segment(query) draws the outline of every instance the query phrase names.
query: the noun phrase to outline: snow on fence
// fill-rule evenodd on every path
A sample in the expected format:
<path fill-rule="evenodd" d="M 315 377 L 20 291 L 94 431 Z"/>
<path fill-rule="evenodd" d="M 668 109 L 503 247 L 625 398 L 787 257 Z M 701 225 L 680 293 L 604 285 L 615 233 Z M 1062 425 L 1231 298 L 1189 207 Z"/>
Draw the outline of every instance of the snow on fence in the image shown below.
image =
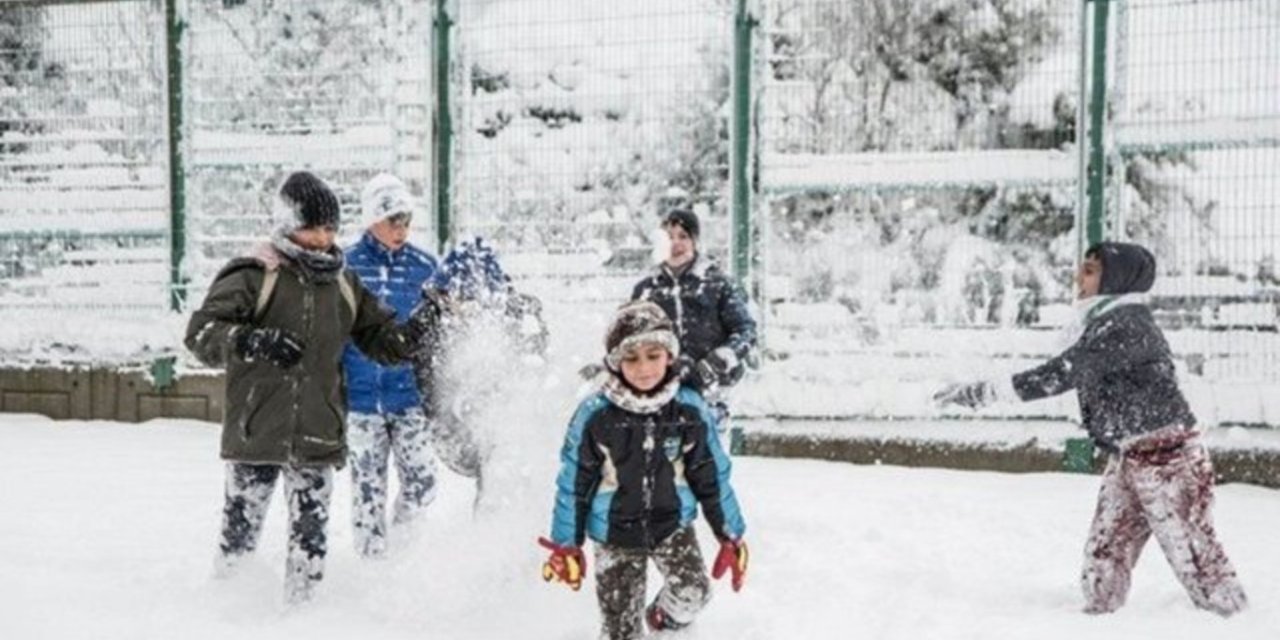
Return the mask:
<path fill-rule="evenodd" d="M 1110 113 L 1103 149 L 1110 160 L 1105 234 L 1152 245 L 1165 268 L 1155 302 L 1192 394 L 1208 403 L 1216 421 L 1280 424 L 1271 397 L 1280 397 L 1276 247 L 1280 245 L 1280 16 L 1264 2 L 1135 0 L 1117 3 L 1104 39 L 1081 37 L 1083 2 L 932 2 L 915 10 L 842 0 L 767 0 L 750 4 L 754 13 L 750 115 L 754 146 L 751 287 L 763 326 L 765 365 L 740 395 L 745 413 L 914 416 L 931 384 L 979 371 L 1002 372 L 1053 352 L 1052 328 L 1063 324 L 1083 218 L 1080 113 L 1081 59 L 1106 46 Z M 265 233 L 272 194 L 287 171 L 310 167 L 333 184 L 352 222 L 361 185 L 376 171 L 395 171 L 419 194 L 418 242 L 434 248 L 433 154 L 432 2 L 114 0 L 97 2 L 23 2 L 0 7 L 0 25 L 20 35 L 19 51 L 0 60 L 0 318 L 15 328 L 0 339 L 3 354 L 127 359 L 176 352 L 182 316 L 168 313 L 170 286 L 198 300 L 215 268 Z M 541 295 L 566 336 L 565 358 L 594 353 L 606 315 L 650 264 L 657 218 L 669 206 L 691 206 L 703 217 L 702 249 L 728 265 L 729 211 L 734 17 L 732 3 L 677 0 L 501 0 L 450 5 L 448 92 L 453 126 L 449 232 L 490 238 L 522 289 Z M 165 5 L 175 3 L 181 21 L 181 87 L 167 86 Z M 181 89 L 182 148 L 168 148 L 166 100 Z M 171 207 L 170 158 L 181 161 L 179 208 Z M 1017 409 L 1046 417 L 1070 415 L 1070 403 Z M 182 225 L 183 246 L 169 247 L 174 224 Z M 814 391 L 829 401 L 800 403 Z"/>
<path fill-rule="evenodd" d="M 1081 38 L 1080 26 L 1098 24 L 1090 2 L 943 3 L 919 13 L 833 0 L 769 0 L 761 26 L 758 113 L 765 272 L 760 276 L 768 374 L 740 393 L 747 415 L 888 420 L 931 416 L 927 392 L 946 380 L 1008 374 L 1058 352 L 1052 328 L 1062 324 L 1085 217 L 1080 88 L 1095 72 L 1080 65 L 1082 47 L 1107 49 L 1107 95 L 1114 107 L 1103 143 L 1111 162 L 1104 236 L 1141 242 L 1155 250 L 1163 270 L 1152 302 L 1169 338 L 1188 391 L 1209 423 L 1278 424 L 1280 389 L 1280 283 L 1275 265 L 1280 243 L 1280 129 L 1280 16 L 1263 3 L 1138 0 L 1116 3 L 1105 37 Z M 993 408 L 987 415 L 999 418 L 1074 416 L 1070 401 Z"/>
<path fill-rule="evenodd" d="M 815 191 L 832 192 L 846 190 L 888 189 L 931 189 L 953 187 L 1070 184 L 1075 182 L 1078 173 L 1077 158 L 1063 151 L 1049 150 L 999 149 L 986 151 L 963 151 L 889 153 L 877 152 L 850 154 L 768 154 L 761 157 L 761 190 L 769 194 Z"/>
<path fill-rule="evenodd" d="M 163 309 L 167 294 L 168 185 L 164 119 L 163 40 L 155 37 L 159 26 L 148 2 L 123 0 L 91 5 L 43 5 L 20 3 L 0 9 L 0 30 L 11 30 L 0 63 L 0 238 L 0 302 L 9 327 L 6 338 L 46 325 L 18 323 L 15 316 L 32 313 L 44 318 L 76 309 L 133 316 Z M 68 332 L 53 339 L 72 342 L 80 332 Z"/>

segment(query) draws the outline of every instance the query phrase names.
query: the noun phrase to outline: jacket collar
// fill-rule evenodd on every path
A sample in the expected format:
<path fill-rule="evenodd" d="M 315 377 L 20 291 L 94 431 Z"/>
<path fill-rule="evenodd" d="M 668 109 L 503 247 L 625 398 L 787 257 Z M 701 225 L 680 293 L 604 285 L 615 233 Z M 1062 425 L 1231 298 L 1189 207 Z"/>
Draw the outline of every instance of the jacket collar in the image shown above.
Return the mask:
<path fill-rule="evenodd" d="M 360 241 L 361 243 L 371 255 L 382 261 L 391 262 L 401 257 L 408 248 L 408 242 L 399 249 L 393 251 L 378 241 L 370 231 L 366 230 L 362 235 Z"/>
<path fill-rule="evenodd" d="M 693 260 L 682 273 L 694 276 L 699 279 L 705 279 L 710 270 L 715 267 L 715 263 L 700 252 L 695 253 Z M 678 278 L 664 260 L 655 267 L 655 275 L 661 276 L 665 276 L 674 280 Z"/>
<path fill-rule="evenodd" d="M 1072 345 L 1080 339 L 1090 324 L 1117 309 L 1128 306 L 1146 306 L 1149 302 L 1149 295 L 1142 293 L 1129 293 L 1116 295 L 1101 294 L 1082 300 L 1077 301 L 1074 306 L 1074 313 L 1071 319 L 1063 328 L 1059 340 L 1061 346 L 1066 347 Z"/>

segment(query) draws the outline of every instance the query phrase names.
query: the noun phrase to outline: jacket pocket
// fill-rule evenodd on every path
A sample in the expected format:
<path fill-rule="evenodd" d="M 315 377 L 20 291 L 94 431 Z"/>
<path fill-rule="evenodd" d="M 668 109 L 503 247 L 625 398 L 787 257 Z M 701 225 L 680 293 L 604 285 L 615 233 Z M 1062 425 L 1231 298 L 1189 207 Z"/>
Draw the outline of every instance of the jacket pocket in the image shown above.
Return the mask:
<path fill-rule="evenodd" d="M 337 424 L 337 443 L 340 445 L 345 443 L 346 438 L 347 426 L 345 414 L 341 411 L 330 401 L 326 399 L 325 405 L 333 416 Z"/>
<path fill-rule="evenodd" d="M 252 421 L 261 414 L 262 410 L 276 394 L 279 389 L 279 385 L 272 385 L 268 388 L 264 389 L 262 384 L 253 384 L 246 395 L 240 419 L 237 426 L 242 439 L 247 440 L 252 437 Z"/>

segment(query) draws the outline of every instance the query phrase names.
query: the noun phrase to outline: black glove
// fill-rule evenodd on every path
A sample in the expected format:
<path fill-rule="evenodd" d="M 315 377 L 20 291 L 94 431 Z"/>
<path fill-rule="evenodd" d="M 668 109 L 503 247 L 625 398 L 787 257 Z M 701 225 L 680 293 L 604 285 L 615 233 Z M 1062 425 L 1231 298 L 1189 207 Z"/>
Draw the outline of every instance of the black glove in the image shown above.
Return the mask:
<path fill-rule="evenodd" d="M 696 376 L 701 383 L 701 388 L 709 388 L 717 386 L 729 386 L 737 379 L 732 375 L 735 369 L 741 366 L 738 359 L 731 349 L 727 347 L 721 347 L 714 350 L 696 364 L 694 370 Z"/>
<path fill-rule="evenodd" d="M 684 384 L 697 388 L 702 388 L 703 385 L 697 371 L 696 364 L 687 354 L 681 354 L 674 365 L 676 374 L 679 380 Z"/>
<path fill-rule="evenodd" d="M 604 373 L 607 369 L 602 363 L 594 362 L 585 365 L 578 370 L 578 375 L 584 380 L 590 381 L 595 379 L 598 376 Z"/>
<path fill-rule="evenodd" d="M 402 328 L 405 339 L 412 345 L 420 345 L 423 339 L 439 327 L 443 313 L 442 295 L 439 291 L 432 288 L 424 287 L 421 300 L 411 313 Z"/>
<path fill-rule="evenodd" d="M 933 401 L 939 405 L 957 404 L 972 409 L 977 409 L 990 404 L 996 400 L 996 390 L 992 383 L 984 381 L 978 382 L 955 384 L 951 384 L 934 394 Z"/>
<path fill-rule="evenodd" d="M 301 360 L 306 345 L 299 336 L 283 329 L 273 327 L 240 329 L 235 336 L 235 347 L 239 355 L 247 361 L 262 359 L 282 369 L 287 369 L 297 365 Z"/>

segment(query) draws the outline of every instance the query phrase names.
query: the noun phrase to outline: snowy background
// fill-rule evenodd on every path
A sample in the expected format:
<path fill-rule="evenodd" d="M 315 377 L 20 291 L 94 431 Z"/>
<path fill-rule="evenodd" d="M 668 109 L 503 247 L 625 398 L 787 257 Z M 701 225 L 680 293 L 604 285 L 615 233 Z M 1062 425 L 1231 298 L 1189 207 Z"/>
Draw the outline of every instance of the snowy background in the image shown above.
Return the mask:
<path fill-rule="evenodd" d="M 556 448 L 579 389 L 573 370 L 598 358 L 606 318 L 652 261 L 658 212 L 689 204 L 704 218 L 703 249 L 723 262 L 728 251 L 728 131 L 733 3 L 723 0 L 465 0 L 454 7 L 455 231 L 490 237 L 519 288 L 543 298 L 552 334 L 549 368 L 525 378 L 487 424 L 508 462 L 507 499 L 473 518 L 468 482 L 448 476 L 421 545 L 386 563 L 360 564 L 350 552 L 345 474 L 334 501 L 330 574 L 317 606 L 285 613 L 278 603 L 284 515 L 273 509 L 258 563 L 233 583 L 209 579 L 223 473 L 211 425 L 168 421 L 132 426 L 0 416 L 0 560 L 4 608 L 0 636 L 20 638 L 280 637 L 470 637 L 589 638 L 595 633 L 593 600 L 537 581 Z M 1073 398 L 991 407 L 975 422 L 948 421 L 926 399 L 944 381 L 1007 374 L 1058 352 L 1080 232 L 1077 127 L 1080 4 L 1045 0 L 770 0 L 757 4 L 755 84 L 757 167 L 755 309 L 763 326 L 764 362 L 735 392 L 734 407 L 747 431 L 1059 445 L 1075 432 Z M 1084 476 L 960 473 L 740 458 L 736 464 L 755 560 L 747 592 L 718 596 L 690 638 L 996 637 L 1271 638 L 1280 626 L 1276 492 L 1236 485 L 1220 489 L 1219 528 L 1255 605 L 1229 622 L 1193 611 L 1154 549 L 1140 563 L 1130 606 L 1112 617 L 1081 617 L 1075 578 L 1097 480 Z M 1188 397 L 1216 447 L 1274 449 L 1280 424 L 1280 267 L 1280 2 L 1133 0 L 1113 4 L 1110 75 L 1111 233 L 1152 245 L 1164 265 L 1156 299 Z M 180 372 L 198 366 L 180 346 L 187 316 L 167 312 L 170 250 L 163 17 L 143 0 L 0 9 L 0 360 L 8 365 L 118 365 L 177 355 Z M 229 0 L 184 3 L 186 230 L 182 268 L 196 302 L 216 268 L 265 232 L 271 196 L 286 171 L 308 166 L 333 183 L 351 218 L 362 182 L 378 170 L 396 171 L 421 195 L 430 192 L 430 4 L 421 0 Z M 424 197 L 414 240 L 431 247 L 436 236 Z"/>
<path fill-rule="evenodd" d="M 751 415 L 872 418 L 920 416 L 916 391 L 962 374 L 998 375 L 1057 351 L 1053 332 L 1069 314 L 1069 278 L 1080 243 L 1076 115 L 1081 40 L 1079 4 L 1029 0 L 846 2 L 835 0 L 770 0 L 756 5 L 754 100 L 759 164 L 753 292 L 763 329 L 765 365 L 743 393 L 742 410 Z M 670 205 L 689 204 L 704 217 L 703 249 L 724 262 L 731 228 L 727 211 L 732 3 L 725 0 L 559 0 L 552 2 L 477 0 L 453 5 L 454 227 L 458 237 L 483 234 L 498 248 L 517 283 L 566 315 L 598 320 L 628 292 L 653 255 L 655 216 Z M 1115 6 L 1109 39 L 1110 144 L 1118 170 L 1109 184 L 1113 234 L 1153 246 L 1164 265 L 1157 306 L 1198 409 L 1210 424 L 1279 424 L 1279 247 L 1280 17 L 1272 2 L 1133 0 Z M 172 355 L 195 367 L 179 345 L 184 316 L 166 314 L 169 255 L 163 20 L 147 1 L 5 9 L 6 42 L 23 54 L 4 64 L 0 120 L 0 313 L 10 329 L 0 334 L 0 354 L 7 362 L 112 364 Z M 184 43 L 185 276 L 189 301 L 198 301 L 216 268 L 263 235 L 272 193 L 287 170 L 308 166 L 333 183 L 353 220 L 358 189 L 374 171 L 395 170 L 421 194 L 429 193 L 431 6 L 421 0 L 376 2 L 228 0 L 181 4 L 188 26 Z M 995 416 L 1070 416 L 1067 402 L 996 411 Z M 425 197 L 415 240 L 436 244 Z M 560 352 L 559 357 L 594 359 L 591 346 Z M 823 390 L 817 404 L 792 392 L 799 387 Z"/>
<path fill-rule="evenodd" d="M 558 428 L 520 432 L 514 440 L 529 446 L 524 483 L 507 495 L 511 502 L 492 514 L 472 517 L 470 481 L 446 473 L 419 544 L 382 562 L 360 562 L 351 547 L 348 477 L 342 473 L 334 493 L 328 573 L 316 601 L 296 611 L 281 605 L 285 528 L 283 504 L 277 501 L 269 514 L 258 555 L 241 576 L 226 582 L 211 579 L 224 469 L 216 457 L 217 429 L 198 423 L 158 422 L 142 425 L 51 422 L 39 417 L 0 416 L 0 504 L 0 601 L 5 605 L 0 630 L 6 638 L 113 639 L 209 638 L 411 639 L 424 638 L 587 640 L 597 634 L 592 577 L 579 593 L 540 581 L 542 550 L 534 541 L 549 524 Z M 1127 640 L 1134 638 L 1263 640 L 1280 628 L 1280 547 L 1274 543 L 1280 520 L 1275 491 L 1240 485 L 1220 487 L 1215 513 L 1218 530 L 1251 598 L 1251 609 L 1229 620 L 1194 610 L 1155 546 L 1149 546 L 1136 569 L 1130 603 L 1116 615 L 1083 616 L 1077 578 L 1097 485 L 1095 477 L 1060 474 L 1021 475 L 882 467 L 741 457 L 734 461 L 735 482 L 747 520 L 753 563 L 742 593 L 717 582 L 712 603 L 683 638 L 806 639 L 1017 638 Z M 707 529 L 699 529 L 705 555 L 713 552 Z"/>

